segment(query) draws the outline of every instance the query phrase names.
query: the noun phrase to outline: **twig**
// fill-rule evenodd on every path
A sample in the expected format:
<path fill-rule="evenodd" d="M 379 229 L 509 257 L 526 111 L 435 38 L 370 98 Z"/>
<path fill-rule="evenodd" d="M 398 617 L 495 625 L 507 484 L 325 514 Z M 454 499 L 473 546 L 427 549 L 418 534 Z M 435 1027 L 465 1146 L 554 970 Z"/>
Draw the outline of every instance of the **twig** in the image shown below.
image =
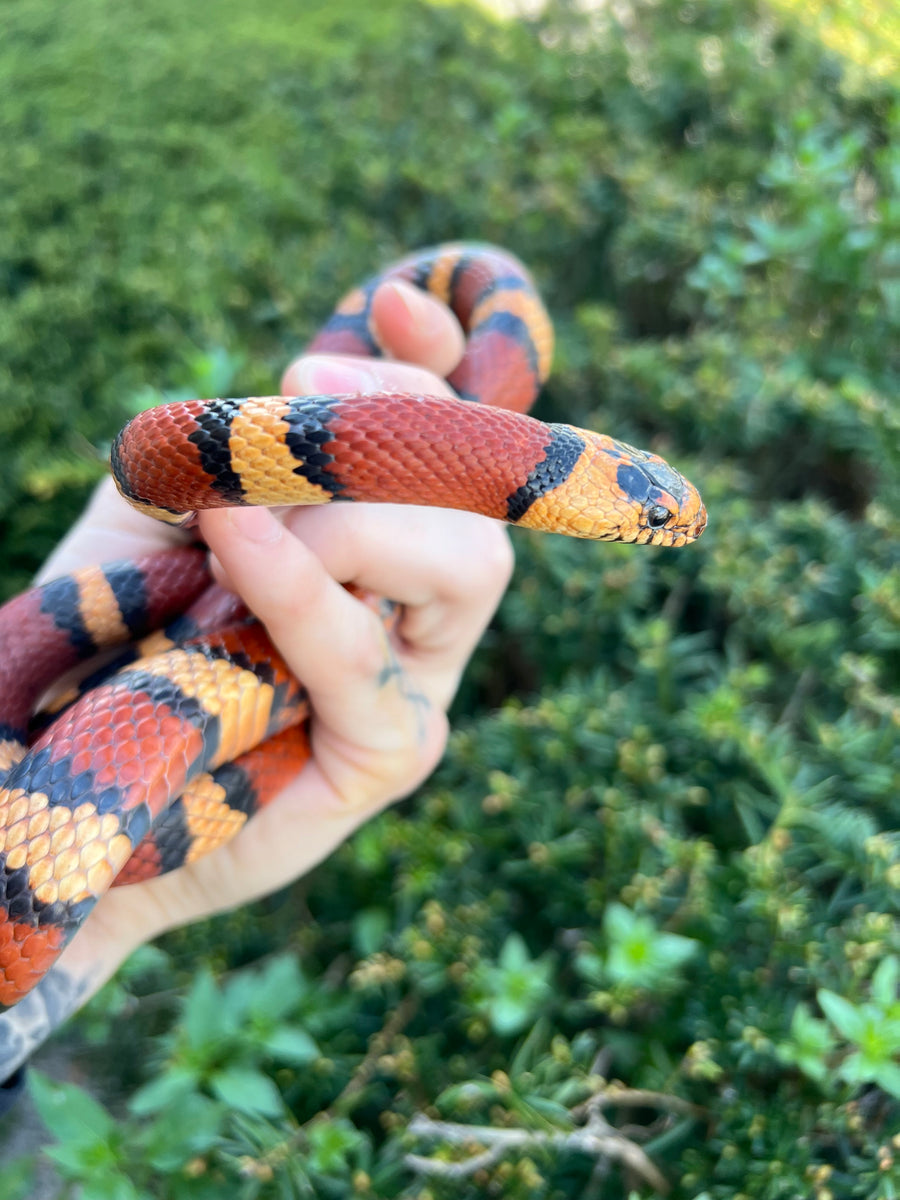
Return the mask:
<path fill-rule="evenodd" d="M 496 1128 L 433 1120 L 419 1113 L 408 1126 L 410 1136 L 424 1140 L 440 1140 L 455 1146 L 471 1147 L 479 1144 L 487 1148 L 455 1163 L 411 1153 L 405 1156 L 405 1165 L 422 1174 L 454 1179 L 465 1178 L 497 1162 L 508 1152 L 546 1150 L 560 1152 L 574 1152 L 617 1160 L 629 1167 L 660 1194 L 667 1195 L 669 1187 L 665 1179 L 641 1148 L 626 1138 L 598 1114 L 594 1114 L 585 1125 L 575 1130 L 550 1132 L 535 1130 Z"/>
<path fill-rule="evenodd" d="M 415 1013 L 418 1001 L 414 995 L 408 995 L 394 1009 L 380 1030 L 370 1038 L 366 1054 L 345 1086 L 326 1109 L 318 1113 L 309 1121 L 297 1127 L 289 1136 L 270 1148 L 256 1159 L 247 1159 L 244 1165 L 244 1173 L 251 1174 L 272 1169 L 296 1149 L 305 1144 L 310 1126 L 334 1117 L 357 1095 L 367 1086 L 377 1069 L 379 1059 L 394 1039 L 410 1021 Z"/>
<path fill-rule="evenodd" d="M 571 1111 L 574 1118 L 585 1117 L 602 1108 L 612 1106 L 657 1108 L 682 1115 L 704 1117 L 708 1115 L 707 1110 L 680 1097 L 650 1090 L 628 1088 L 613 1083 L 608 1085 Z"/>
<path fill-rule="evenodd" d="M 378 1061 L 388 1048 L 395 1037 L 404 1029 L 415 1013 L 418 1002 L 416 995 L 408 994 L 396 1007 L 380 1030 L 370 1038 L 369 1046 L 365 1056 L 346 1085 L 323 1114 L 317 1118 L 334 1116 L 336 1111 L 366 1087 L 377 1069 Z"/>
<path fill-rule="evenodd" d="M 776 728 L 791 728 L 799 716 L 800 710 L 816 678 L 816 673 L 813 668 L 807 667 L 802 671 L 788 700 L 776 724 Z"/>

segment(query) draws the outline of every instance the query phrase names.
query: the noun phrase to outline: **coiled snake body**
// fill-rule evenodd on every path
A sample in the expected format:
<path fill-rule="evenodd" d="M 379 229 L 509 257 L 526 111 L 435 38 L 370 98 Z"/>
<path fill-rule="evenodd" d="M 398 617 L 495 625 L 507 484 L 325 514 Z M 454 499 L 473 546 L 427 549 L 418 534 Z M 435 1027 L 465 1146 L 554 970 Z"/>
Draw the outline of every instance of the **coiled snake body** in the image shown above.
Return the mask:
<path fill-rule="evenodd" d="M 114 883 L 135 882 L 194 860 L 227 840 L 298 771 L 306 757 L 306 695 L 262 629 L 229 594 L 210 586 L 203 549 L 190 547 L 80 571 L 17 597 L 0 610 L 0 1008 L 15 1004 L 44 975 L 104 891 Z M 488 246 L 450 245 L 413 255 L 348 295 L 311 345 L 319 353 L 381 354 L 370 315 L 373 292 L 385 278 L 403 278 L 449 303 L 467 334 L 466 356 L 448 379 L 464 401 L 405 395 L 246 399 L 178 402 L 144 412 L 127 425 L 114 443 L 112 466 L 121 493 L 136 507 L 171 524 L 185 523 L 198 508 L 379 500 L 467 509 L 526 527 L 588 538 L 680 546 L 696 539 L 706 525 L 706 512 L 694 487 L 660 458 L 595 432 L 539 422 L 525 415 L 549 370 L 553 329 L 526 271 L 513 256 Z M 57 699 L 55 719 L 36 735 L 32 716 L 39 698 L 61 673 L 98 650 L 125 642 L 137 644 L 112 673 L 108 666 L 91 687 Z"/>

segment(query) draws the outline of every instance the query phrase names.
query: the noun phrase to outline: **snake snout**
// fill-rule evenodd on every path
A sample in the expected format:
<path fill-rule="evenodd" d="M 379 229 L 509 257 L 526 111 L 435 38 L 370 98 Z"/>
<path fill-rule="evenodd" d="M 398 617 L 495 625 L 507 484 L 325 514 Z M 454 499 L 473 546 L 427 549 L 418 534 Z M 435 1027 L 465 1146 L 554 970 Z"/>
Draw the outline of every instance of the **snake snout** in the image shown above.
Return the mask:
<path fill-rule="evenodd" d="M 698 491 L 691 483 L 664 462 L 661 470 L 656 462 L 644 464 L 642 473 L 650 481 L 639 522 L 640 532 L 634 540 L 655 545 L 680 546 L 693 542 L 701 535 L 707 525 L 707 513 Z"/>

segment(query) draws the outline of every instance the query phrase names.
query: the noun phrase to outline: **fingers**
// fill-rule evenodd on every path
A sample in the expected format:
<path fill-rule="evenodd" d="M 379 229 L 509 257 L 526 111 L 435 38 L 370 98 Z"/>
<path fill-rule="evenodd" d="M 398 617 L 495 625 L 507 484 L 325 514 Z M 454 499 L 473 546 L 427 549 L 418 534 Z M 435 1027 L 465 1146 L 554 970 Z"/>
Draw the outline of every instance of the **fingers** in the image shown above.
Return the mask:
<path fill-rule="evenodd" d="M 459 324 L 446 307 L 431 296 L 403 281 L 389 281 L 378 288 L 373 298 L 372 316 L 380 339 L 396 359 L 420 364 L 440 377 L 448 375 L 461 359 L 464 348 L 464 337 Z"/>
<path fill-rule="evenodd" d="M 420 681 L 410 677 L 377 616 L 333 579 L 316 555 L 265 509 L 237 509 L 204 513 L 201 522 L 202 533 L 241 597 L 266 626 L 270 636 L 308 690 L 313 711 L 311 738 L 314 760 L 309 769 L 318 772 L 338 808 L 369 809 L 412 789 L 435 763 L 447 731 L 443 715 Z"/>
<path fill-rule="evenodd" d="M 309 691 L 313 712 L 311 731 L 313 758 L 303 779 L 343 810 L 371 809 L 412 789 L 436 762 L 446 736 L 445 709 L 457 685 L 460 672 L 505 586 L 511 564 L 507 541 L 496 525 L 465 514 L 355 504 L 351 515 L 338 505 L 326 511 L 289 510 L 283 524 L 265 510 L 232 510 L 200 514 L 200 528 L 213 553 L 218 576 L 242 596 Z M 295 394 L 400 391 L 452 394 L 446 383 L 421 366 L 380 360 L 318 355 L 299 360 L 285 373 L 284 386 Z M 447 309 L 410 288 L 380 288 L 376 313 L 385 347 L 416 354 L 448 371 L 458 357 L 462 343 L 458 325 Z M 351 581 L 406 605 L 399 644 L 393 644 L 371 611 L 339 585 Z"/>
<path fill-rule="evenodd" d="M 378 288 L 372 302 L 372 315 L 379 341 L 390 358 L 416 364 L 434 376 L 443 378 L 458 364 L 464 349 L 464 337 L 460 325 L 448 308 L 433 297 L 402 281 L 390 281 Z M 282 394 L 290 395 L 335 394 L 342 390 L 330 385 L 329 364 L 339 356 L 315 356 L 297 359 L 288 368 L 281 381 Z M 357 364 L 361 370 L 378 375 L 379 360 L 344 357 L 340 360 L 343 365 Z M 426 376 L 410 374 L 407 386 L 410 391 L 428 391 Z M 376 390 L 363 376 L 360 391 L 370 393 Z"/>
<path fill-rule="evenodd" d="M 336 505 L 288 510 L 283 516 L 288 533 L 305 543 L 335 581 L 353 584 L 401 603 L 405 610 L 400 628 L 399 661 L 416 675 L 430 703 L 442 710 L 449 705 L 466 662 L 507 585 L 512 567 L 512 553 L 506 531 L 498 524 L 470 514 L 385 505 Z M 461 328 L 447 308 L 409 285 L 390 283 L 379 288 L 372 306 L 382 342 L 390 353 L 413 356 L 415 364 L 350 356 L 314 355 L 298 360 L 287 370 L 282 385 L 292 394 L 374 393 L 391 390 L 452 396 L 451 388 L 426 366 L 449 372 L 464 349 Z M 228 559 L 241 572 L 249 561 L 256 563 L 244 586 L 221 561 L 218 577 L 238 592 L 267 625 L 276 643 L 286 653 L 285 630 L 292 619 L 279 612 L 281 602 L 273 596 L 270 609 L 267 587 L 259 584 L 270 573 L 283 578 L 278 556 L 292 553 L 282 541 L 270 547 L 268 569 L 257 554 L 239 565 L 233 556 Z M 263 517 L 202 518 L 201 526 L 215 554 L 219 532 L 226 541 L 236 536 L 235 521 L 266 522 Z M 312 691 L 316 685 L 302 662 L 303 647 L 295 643 L 298 658 L 291 664 Z M 274 526 L 267 522 L 267 538 L 282 538 Z M 348 599 L 339 597 L 334 611 L 347 610 Z M 335 679 L 334 669 L 325 672 L 324 685 Z M 372 631 L 368 613 L 363 624 Z"/>
<path fill-rule="evenodd" d="M 401 660 L 420 678 L 434 704 L 447 708 L 455 692 L 461 671 L 507 587 L 514 562 L 510 540 L 504 525 L 473 514 L 394 505 L 337 505 L 291 510 L 285 517 L 286 528 L 314 552 L 334 579 L 387 597 L 405 606 L 399 630 Z"/>
<path fill-rule="evenodd" d="M 400 661 L 420 679 L 431 703 L 446 709 L 454 695 L 464 663 L 477 643 L 508 582 L 514 561 L 507 533 L 500 524 L 471 514 L 407 506 L 333 504 L 321 507 L 290 509 L 282 516 L 288 531 L 312 550 L 334 580 L 355 585 L 404 604 Z M 448 385 L 418 366 L 345 356 L 312 356 L 296 363 L 285 379 L 300 393 L 406 391 L 451 395 Z M 220 562 L 216 573 L 220 581 L 237 591 L 266 624 L 281 649 L 277 600 L 271 618 L 264 607 L 266 590 L 255 587 L 262 575 L 248 580 L 252 597 Z M 277 556 L 285 551 L 283 545 L 273 549 L 269 568 L 258 562 L 256 570 L 281 574 Z M 228 537 L 229 520 L 213 518 L 213 525 Z M 312 685 L 299 661 L 293 665 L 308 687 Z M 200 519 L 204 534 L 211 528 L 208 515 Z M 235 517 L 253 524 L 265 517 Z M 268 522 L 268 537 L 281 536 Z"/>
<path fill-rule="evenodd" d="M 293 396 L 320 395 L 373 394 L 385 391 L 397 391 L 428 395 L 453 396 L 452 390 L 445 382 L 424 368 L 383 359 L 362 358 L 348 355 L 310 355 L 296 361 L 285 375 L 282 383 L 292 385 L 286 394 Z"/>

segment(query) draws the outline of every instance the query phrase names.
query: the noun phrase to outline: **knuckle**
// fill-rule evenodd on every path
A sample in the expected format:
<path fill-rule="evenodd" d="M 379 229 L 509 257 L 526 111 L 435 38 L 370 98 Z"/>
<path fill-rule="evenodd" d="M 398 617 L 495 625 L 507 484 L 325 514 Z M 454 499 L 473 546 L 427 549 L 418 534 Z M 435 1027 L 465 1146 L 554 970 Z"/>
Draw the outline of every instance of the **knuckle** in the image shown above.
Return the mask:
<path fill-rule="evenodd" d="M 444 709 L 432 708 L 430 715 L 426 736 L 418 740 L 413 783 L 411 789 L 420 785 L 436 768 L 440 762 L 446 749 L 450 731 L 449 719 Z"/>
<path fill-rule="evenodd" d="M 405 363 L 385 363 L 378 366 L 377 375 L 380 384 L 386 390 L 395 389 L 413 393 L 420 393 L 431 395 L 450 396 L 452 393 L 444 380 L 424 367 Z"/>
<path fill-rule="evenodd" d="M 380 786 L 374 789 L 382 803 L 390 803 L 409 795 L 427 779 L 439 764 L 446 748 L 450 727 L 446 713 L 441 709 L 430 707 L 423 722 L 423 714 L 419 711 L 407 724 L 402 746 L 398 746 L 394 753 L 385 754 L 380 764 L 379 775 Z"/>
<path fill-rule="evenodd" d="M 388 677 L 391 671 L 395 669 L 393 654 L 387 634 L 378 618 L 366 609 L 367 619 L 363 620 L 356 636 L 348 640 L 342 649 L 341 653 L 347 666 L 355 676 L 367 680 L 380 680 Z"/>
<path fill-rule="evenodd" d="M 266 626 L 276 641 L 281 637 L 289 636 L 301 626 L 306 627 L 312 625 L 327 607 L 331 599 L 332 580 L 318 569 L 298 574 L 288 585 L 282 578 L 275 587 L 267 588 L 256 595 L 252 606 L 254 613 Z"/>
<path fill-rule="evenodd" d="M 482 590 L 501 593 L 509 583 L 515 566 L 515 559 L 512 541 L 506 528 L 495 522 L 484 521 L 479 523 L 477 531 L 473 536 L 472 559 L 475 575 L 472 582 Z"/>
<path fill-rule="evenodd" d="M 383 729 L 376 749 L 370 744 L 351 760 L 342 755 L 338 770 L 326 770 L 341 810 L 370 815 L 409 795 L 432 773 L 442 757 L 449 735 L 449 723 L 443 711 L 430 708 L 424 713 L 397 720 L 388 731 Z"/>

